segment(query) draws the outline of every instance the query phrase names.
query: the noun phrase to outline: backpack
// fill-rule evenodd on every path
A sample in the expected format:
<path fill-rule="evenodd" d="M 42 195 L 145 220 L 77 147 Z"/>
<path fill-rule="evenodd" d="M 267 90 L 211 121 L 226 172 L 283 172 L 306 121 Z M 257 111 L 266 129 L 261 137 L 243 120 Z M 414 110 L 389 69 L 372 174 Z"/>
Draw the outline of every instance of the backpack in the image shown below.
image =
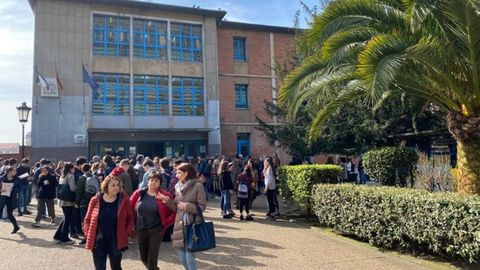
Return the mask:
<path fill-rule="evenodd" d="M 95 176 L 91 176 L 86 178 L 85 187 L 85 192 L 91 195 L 93 195 L 97 193 L 99 188 L 99 182 L 97 177 Z"/>
<path fill-rule="evenodd" d="M 238 187 L 238 198 L 248 198 L 248 187 L 247 182 L 245 179 L 241 181 L 239 186 Z"/>

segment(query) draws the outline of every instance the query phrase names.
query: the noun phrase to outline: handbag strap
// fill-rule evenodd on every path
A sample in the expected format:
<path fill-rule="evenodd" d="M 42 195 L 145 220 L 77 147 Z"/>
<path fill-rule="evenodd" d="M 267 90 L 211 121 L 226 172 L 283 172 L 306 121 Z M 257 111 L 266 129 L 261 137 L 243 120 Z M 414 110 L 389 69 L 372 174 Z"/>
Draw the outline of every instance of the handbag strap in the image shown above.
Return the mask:
<path fill-rule="evenodd" d="M 195 224 L 196 217 L 197 215 L 201 216 L 201 222 L 204 222 L 204 217 L 202 212 L 198 204 L 199 203 L 195 203 L 196 208 L 197 212 L 197 214 L 193 214 L 193 220 Z M 185 210 L 183 220 L 184 218 L 184 224 L 190 224 L 189 216 L 187 212 Z"/>

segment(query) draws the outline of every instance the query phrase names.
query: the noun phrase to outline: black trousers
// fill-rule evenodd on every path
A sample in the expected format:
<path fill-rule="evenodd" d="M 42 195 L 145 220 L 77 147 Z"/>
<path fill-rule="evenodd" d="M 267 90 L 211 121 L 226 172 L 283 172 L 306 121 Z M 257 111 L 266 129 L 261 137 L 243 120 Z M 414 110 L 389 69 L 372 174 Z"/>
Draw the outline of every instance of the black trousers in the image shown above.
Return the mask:
<path fill-rule="evenodd" d="M 241 214 L 243 213 L 244 207 L 245 209 L 247 214 L 249 214 L 250 208 L 250 202 L 249 198 L 239 198 L 239 209 Z"/>
<path fill-rule="evenodd" d="M 268 208 L 268 214 L 270 215 L 274 215 L 276 210 L 275 198 L 276 196 L 276 190 L 267 190 L 266 196 L 267 194 Z"/>
<path fill-rule="evenodd" d="M 163 237 L 162 230 L 162 226 L 157 226 L 151 229 L 141 230 L 137 230 L 136 234 L 137 236 L 138 247 L 141 260 L 145 266 L 149 270 L 159 270 L 158 263 L 158 258 L 160 245 L 162 241 Z"/>
<path fill-rule="evenodd" d="M 3 210 L 6 205 L 7 209 L 7 214 L 10 221 L 14 227 L 15 228 L 19 227 L 18 226 L 17 222 L 14 216 L 13 215 L 13 210 L 14 208 L 13 203 L 13 199 L 10 197 L 4 196 L 0 196 L 0 216 L 2 212 L 3 214 Z"/>

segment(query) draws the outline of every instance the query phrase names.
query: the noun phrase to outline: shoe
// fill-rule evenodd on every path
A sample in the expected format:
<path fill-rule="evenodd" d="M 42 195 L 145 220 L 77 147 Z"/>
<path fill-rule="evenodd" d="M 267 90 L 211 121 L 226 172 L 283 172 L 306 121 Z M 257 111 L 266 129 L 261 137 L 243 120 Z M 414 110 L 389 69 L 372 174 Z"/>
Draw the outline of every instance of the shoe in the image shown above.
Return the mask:
<path fill-rule="evenodd" d="M 246 218 L 246 221 L 250 221 L 254 220 L 252 216 L 248 215 Z"/>
<path fill-rule="evenodd" d="M 23 211 L 23 214 L 31 215 L 32 213 L 27 210 Z"/>
<path fill-rule="evenodd" d="M 275 221 L 276 219 L 276 218 L 272 216 L 269 216 L 265 219 L 268 220 Z"/>
<path fill-rule="evenodd" d="M 227 215 L 223 215 L 223 219 L 231 219 L 232 217 L 233 216 Z"/>
<path fill-rule="evenodd" d="M 234 211 L 232 210 L 230 210 L 228 215 L 232 216 L 233 217 L 237 216 L 236 215 Z"/>
<path fill-rule="evenodd" d="M 75 239 L 79 239 L 80 238 L 79 235 L 74 233 L 75 234 L 70 234 L 70 237 Z M 70 241 L 72 241 L 71 239 Z"/>
<path fill-rule="evenodd" d="M 244 216 L 242 215 L 240 215 L 240 220 L 244 220 Z"/>
<path fill-rule="evenodd" d="M 21 212 L 19 212 L 17 216 L 23 216 L 23 213 Z"/>
<path fill-rule="evenodd" d="M 51 218 L 51 222 L 49 223 L 53 224 L 57 223 L 55 222 L 55 218 Z"/>
<path fill-rule="evenodd" d="M 12 230 L 11 234 L 14 234 L 18 232 L 20 228 L 21 227 L 17 226 L 15 228 L 14 226 L 13 232 Z"/>
<path fill-rule="evenodd" d="M 65 240 L 63 240 L 56 243 L 58 244 L 74 244 L 75 242 L 73 240 L 69 239 Z"/>
<path fill-rule="evenodd" d="M 32 223 L 31 226 L 35 228 L 37 228 L 41 227 L 40 222 L 34 222 L 36 223 Z"/>
<path fill-rule="evenodd" d="M 86 244 L 86 240 L 84 239 L 80 241 L 79 244 L 83 245 Z"/>

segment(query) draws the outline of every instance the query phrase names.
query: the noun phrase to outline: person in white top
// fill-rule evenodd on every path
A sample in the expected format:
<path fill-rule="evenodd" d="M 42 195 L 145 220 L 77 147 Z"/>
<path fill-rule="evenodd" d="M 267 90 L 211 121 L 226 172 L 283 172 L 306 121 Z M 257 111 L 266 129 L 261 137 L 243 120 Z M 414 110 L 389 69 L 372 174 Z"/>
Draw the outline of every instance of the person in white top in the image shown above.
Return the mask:
<path fill-rule="evenodd" d="M 264 161 L 264 170 L 263 170 L 265 185 L 264 194 L 265 192 L 267 196 L 268 206 L 267 219 L 271 220 L 275 220 L 275 215 L 276 207 L 275 203 L 276 189 L 276 174 L 272 159 L 271 157 L 267 157 Z"/>

